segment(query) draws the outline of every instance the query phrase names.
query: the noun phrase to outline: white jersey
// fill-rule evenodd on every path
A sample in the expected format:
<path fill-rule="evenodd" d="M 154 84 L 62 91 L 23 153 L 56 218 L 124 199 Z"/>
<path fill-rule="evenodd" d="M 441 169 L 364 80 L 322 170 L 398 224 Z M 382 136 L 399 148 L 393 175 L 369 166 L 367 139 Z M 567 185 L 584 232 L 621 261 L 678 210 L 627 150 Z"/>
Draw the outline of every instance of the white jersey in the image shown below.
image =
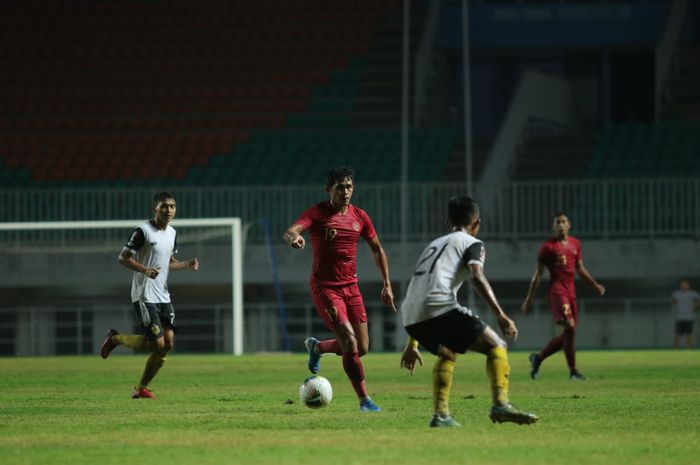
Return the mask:
<path fill-rule="evenodd" d="M 469 314 L 469 310 L 461 306 L 457 300 L 457 292 L 470 275 L 468 265 L 477 263 L 483 266 L 485 259 L 484 243 L 463 231 L 455 231 L 433 240 L 423 251 L 416 266 L 401 307 L 404 327 L 436 317 L 455 309 Z"/>
<path fill-rule="evenodd" d="M 159 274 L 155 279 L 148 278 L 144 273 L 134 272 L 132 282 L 131 294 L 132 302 L 165 303 L 171 303 L 170 296 L 167 285 L 170 261 L 173 254 L 177 253 L 176 246 L 176 232 L 174 228 L 168 225 L 164 231 L 159 229 L 150 220 L 133 230 L 129 240 L 123 250 L 130 252 L 139 263 L 149 268 L 159 268 Z"/>

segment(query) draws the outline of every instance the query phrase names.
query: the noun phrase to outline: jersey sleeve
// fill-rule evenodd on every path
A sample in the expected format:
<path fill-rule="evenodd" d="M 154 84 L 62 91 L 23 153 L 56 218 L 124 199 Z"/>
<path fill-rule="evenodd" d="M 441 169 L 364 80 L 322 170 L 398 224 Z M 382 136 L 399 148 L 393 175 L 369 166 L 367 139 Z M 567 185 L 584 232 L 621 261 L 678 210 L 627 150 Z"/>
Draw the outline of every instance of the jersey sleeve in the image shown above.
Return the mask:
<path fill-rule="evenodd" d="M 483 242 L 474 242 L 464 253 L 462 258 L 464 265 L 480 264 L 483 268 L 485 261 L 485 248 Z"/>
<path fill-rule="evenodd" d="M 135 255 L 143 246 L 145 242 L 145 235 L 143 231 L 139 226 L 132 231 L 130 236 L 128 240 L 123 249 Z"/>
<path fill-rule="evenodd" d="M 362 224 L 361 235 L 365 240 L 369 241 L 375 238 L 377 235 L 376 231 L 374 227 L 371 219 L 367 213 L 360 209 L 360 216 L 362 220 Z"/>
<path fill-rule="evenodd" d="M 548 242 L 543 243 L 538 252 L 537 258 L 537 262 L 545 266 L 549 264 L 551 255 L 551 251 Z"/>
<path fill-rule="evenodd" d="M 174 255 L 178 253 L 177 244 L 177 234 L 176 231 L 173 240 L 173 248 L 172 255 Z"/>
<path fill-rule="evenodd" d="M 293 223 L 293 224 L 302 226 L 303 230 L 308 230 L 312 225 L 314 221 L 314 215 L 316 211 L 316 207 L 311 207 L 302 213 Z"/>

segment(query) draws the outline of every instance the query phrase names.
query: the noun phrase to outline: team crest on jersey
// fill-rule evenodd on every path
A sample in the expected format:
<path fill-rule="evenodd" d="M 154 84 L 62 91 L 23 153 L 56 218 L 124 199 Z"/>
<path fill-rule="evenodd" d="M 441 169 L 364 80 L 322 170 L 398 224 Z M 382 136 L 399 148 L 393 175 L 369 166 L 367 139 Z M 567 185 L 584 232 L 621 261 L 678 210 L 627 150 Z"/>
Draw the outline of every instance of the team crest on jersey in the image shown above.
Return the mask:
<path fill-rule="evenodd" d="M 150 329 L 153 334 L 157 336 L 158 335 L 159 335 L 161 331 L 159 326 L 155 324 L 152 324 Z"/>
<path fill-rule="evenodd" d="M 360 229 L 360 224 L 357 222 L 353 222 L 352 226 L 354 231 L 359 231 Z"/>

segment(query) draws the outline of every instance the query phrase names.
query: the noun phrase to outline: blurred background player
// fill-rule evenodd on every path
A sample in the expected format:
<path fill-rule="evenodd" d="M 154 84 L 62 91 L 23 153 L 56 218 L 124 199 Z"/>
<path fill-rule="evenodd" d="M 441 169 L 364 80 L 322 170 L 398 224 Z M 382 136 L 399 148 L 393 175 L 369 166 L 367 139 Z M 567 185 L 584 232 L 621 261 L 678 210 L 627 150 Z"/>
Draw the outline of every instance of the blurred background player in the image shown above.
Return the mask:
<path fill-rule="evenodd" d="M 686 349 L 691 349 L 693 344 L 693 333 L 694 317 L 693 310 L 700 307 L 700 294 L 691 288 L 690 283 L 687 279 L 680 280 L 679 288 L 672 293 L 672 303 L 675 310 L 675 326 L 674 349 L 679 349 L 682 336 L 686 335 Z"/>
<path fill-rule="evenodd" d="M 548 357 L 563 348 L 570 373 L 570 380 L 583 380 L 587 379 L 576 369 L 575 340 L 578 312 L 574 279 L 576 273 L 593 288 L 597 295 L 602 296 L 606 289 L 594 279 L 585 267 L 583 262 L 580 241 L 569 234 L 571 224 L 566 214 L 562 212 L 553 214 L 552 221 L 553 236 L 540 247 L 537 264 L 530 282 L 526 298 L 521 309 L 527 314 L 531 311 L 533 299 L 538 288 L 545 268 L 550 272 L 550 282 L 548 293 L 548 301 L 555 323 L 563 328 L 561 334 L 555 337 L 538 353 L 531 354 L 529 358 L 531 366 L 531 378 L 536 380 L 542 362 Z"/>
<path fill-rule="evenodd" d="M 187 261 L 178 261 L 173 257 L 177 251 L 176 230 L 169 224 L 176 216 L 176 199 L 166 191 L 154 195 L 153 204 L 154 218 L 134 229 L 118 258 L 120 264 L 134 271 L 132 281 L 131 296 L 136 315 L 144 334 L 140 335 L 124 335 L 111 328 L 101 348 L 101 355 L 105 360 L 114 348 L 121 345 L 138 350 L 149 350 L 151 353 L 148 359 L 141 379 L 132 392 L 132 398 L 156 398 L 147 387 L 165 362 L 167 355 L 173 348 L 175 329 L 175 315 L 167 285 L 169 271 L 186 269 L 198 272 L 199 264 L 197 257 Z"/>
<path fill-rule="evenodd" d="M 304 341 L 308 352 L 308 367 L 313 374 L 320 370 L 320 358 L 322 353 L 334 353 L 342 356 L 343 367 L 360 401 L 361 411 L 382 411 L 367 395 L 364 372 L 360 358 L 368 352 L 369 340 L 366 310 L 359 290 L 356 272 L 357 244 L 361 236 L 366 240 L 383 280 L 381 301 L 395 310 L 387 258 L 370 218 L 364 211 L 350 204 L 354 189 L 354 170 L 347 167 L 333 168 L 327 175 L 326 189 L 330 199 L 308 209 L 286 230 L 284 238 L 288 245 L 296 249 L 304 249 L 305 243 L 302 233 L 308 230 L 313 246 L 313 262 L 310 279 L 310 289 L 312 298 L 318 313 L 328 329 L 334 333 L 335 339 L 320 341 L 310 336 Z"/>
<path fill-rule="evenodd" d="M 430 423 L 430 427 L 457 427 L 462 426 L 451 417 L 448 403 L 457 354 L 463 354 L 468 350 L 486 355 L 487 372 L 491 382 L 493 401 L 489 417 L 495 422 L 533 423 L 539 419 L 534 414 L 522 412 L 508 402 L 509 367 L 506 342 L 469 309 L 460 305 L 457 299 L 457 292 L 467 278 L 471 279 L 472 284 L 494 313 L 502 333 L 508 337 L 517 338 L 518 331 L 513 321 L 508 317 L 500 306 L 483 271 L 485 252 L 483 241 L 476 239 L 480 226 L 479 208 L 474 200 L 466 196 L 450 198 L 448 209 L 449 224 L 451 232 L 432 241 L 422 252 L 408 287 L 406 296 L 401 306 L 401 312 L 404 326 L 410 337 L 401 359 L 401 365 L 414 374 L 417 360 L 422 366 L 422 358 L 418 349 L 418 342 L 439 358 L 433 368 L 433 389 L 434 415 Z"/>

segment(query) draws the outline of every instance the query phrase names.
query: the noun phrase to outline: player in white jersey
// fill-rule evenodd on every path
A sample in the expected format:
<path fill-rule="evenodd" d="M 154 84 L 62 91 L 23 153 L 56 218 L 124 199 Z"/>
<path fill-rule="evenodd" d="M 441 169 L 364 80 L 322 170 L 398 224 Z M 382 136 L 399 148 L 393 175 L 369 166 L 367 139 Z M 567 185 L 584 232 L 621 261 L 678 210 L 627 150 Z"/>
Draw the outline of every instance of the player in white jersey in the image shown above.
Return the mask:
<path fill-rule="evenodd" d="M 172 350 L 176 328 L 174 319 L 175 315 L 167 285 L 168 271 L 184 269 L 198 271 L 199 263 L 197 258 L 186 261 L 177 261 L 174 256 L 177 252 L 176 230 L 170 225 L 176 214 L 176 202 L 174 197 L 165 191 L 155 195 L 153 201 L 154 218 L 135 228 L 132 232 L 128 241 L 119 255 L 119 263 L 133 271 L 131 297 L 137 318 L 144 333 L 143 335 L 127 335 L 111 329 L 101 347 L 101 358 L 107 358 L 112 350 L 120 344 L 133 349 L 150 350 L 150 355 L 139 383 L 132 392 L 132 398 L 156 398 L 147 387 L 165 362 L 168 353 Z"/>
<path fill-rule="evenodd" d="M 432 241 L 421 254 L 410 282 L 401 309 L 404 326 L 409 335 L 409 339 L 401 359 L 401 365 L 414 374 L 417 361 L 422 367 L 422 357 L 418 349 L 418 343 L 439 357 L 433 369 L 433 389 L 434 415 L 430 423 L 430 427 L 457 427 L 462 426 L 450 417 L 448 403 L 457 354 L 463 354 L 468 350 L 486 355 L 487 372 L 491 382 L 493 402 L 489 415 L 493 422 L 513 422 L 521 424 L 530 424 L 538 420 L 537 415 L 520 411 L 509 402 L 508 391 L 509 367 L 506 342 L 469 309 L 460 305 L 457 299 L 457 293 L 462 284 L 468 279 L 497 317 L 499 327 L 506 337 L 517 338 L 518 331 L 514 323 L 501 308 L 484 274 L 485 250 L 483 242 L 476 238 L 481 223 L 478 205 L 469 196 L 451 197 L 448 206 L 449 225 L 451 232 Z"/>

